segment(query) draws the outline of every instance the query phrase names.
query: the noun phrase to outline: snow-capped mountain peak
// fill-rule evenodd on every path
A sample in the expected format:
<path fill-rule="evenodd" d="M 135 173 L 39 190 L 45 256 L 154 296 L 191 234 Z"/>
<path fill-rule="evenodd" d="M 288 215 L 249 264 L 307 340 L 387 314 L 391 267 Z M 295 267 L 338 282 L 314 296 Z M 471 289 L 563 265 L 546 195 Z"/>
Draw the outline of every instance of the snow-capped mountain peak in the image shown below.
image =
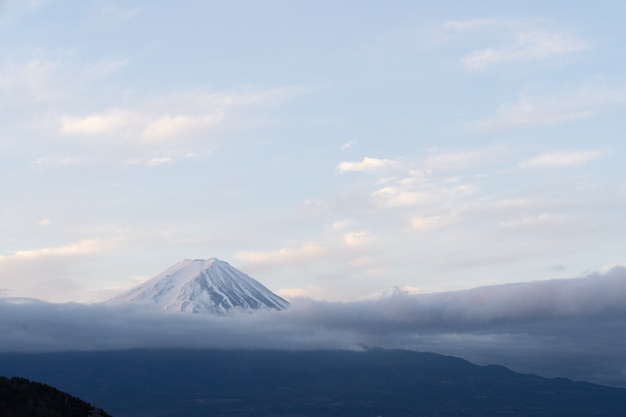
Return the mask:
<path fill-rule="evenodd" d="M 113 304 L 135 303 L 146 304 L 153 304 L 164 310 L 197 313 L 208 313 L 218 315 L 224 315 L 231 311 L 252 311 L 261 309 L 270 310 L 283 310 L 289 307 L 289 303 L 246 274 L 236 269 L 226 262 L 215 258 L 208 259 L 186 259 L 176 264 L 149 280 L 125 293 L 111 299 L 106 303 Z"/>

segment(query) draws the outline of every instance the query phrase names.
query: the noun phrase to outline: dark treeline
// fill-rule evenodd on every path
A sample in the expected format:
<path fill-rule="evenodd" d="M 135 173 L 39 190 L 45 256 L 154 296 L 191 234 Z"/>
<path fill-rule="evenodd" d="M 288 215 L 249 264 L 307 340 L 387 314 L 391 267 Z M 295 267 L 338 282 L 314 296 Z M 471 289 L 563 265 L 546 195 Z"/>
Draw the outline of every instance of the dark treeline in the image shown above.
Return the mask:
<path fill-rule="evenodd" d="M 32 382 L 27 379 L 16 377 L 10 379 L 0 376 L 0 416 L 5 417 L 87 417 L 94 414 L 104 417 L 111 417 L 106 413 L 100 410 L 96 412 L 91 405 L 80 399 L 58 390 L 48 385 L 36 382 Z"/>

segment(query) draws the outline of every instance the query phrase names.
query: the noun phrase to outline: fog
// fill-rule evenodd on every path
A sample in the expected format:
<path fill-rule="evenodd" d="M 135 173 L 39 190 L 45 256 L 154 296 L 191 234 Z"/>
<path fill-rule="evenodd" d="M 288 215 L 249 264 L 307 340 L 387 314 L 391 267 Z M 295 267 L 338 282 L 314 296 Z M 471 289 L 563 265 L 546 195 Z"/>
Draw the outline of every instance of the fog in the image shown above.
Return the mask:
<path fill-rule="evenodd" d="M 235 348 L 258 349 L 366 349 L 371 347 L 400 348 L 454 355 L 481 364 L 502 364 L 517 371 L 553 377 L 560 376 L 626 387 L 626 302 L 626 268 L 616 267 L 608 272 L 579 278 L 482 287 L 465 291 L 418 295 L 413 295 L 398 291 L 379 299 L 355 302 L 329 302 L 295 298 L 287 311 L 233 314 L 227 317 L 202 316 L 159 311 L 143 306 L 117 306 L 73 303 L 57 304 L 30 299 L 0 298 L 0 352 L 34 352 L 80 350 L 112 350 L 134 348 Z"/>

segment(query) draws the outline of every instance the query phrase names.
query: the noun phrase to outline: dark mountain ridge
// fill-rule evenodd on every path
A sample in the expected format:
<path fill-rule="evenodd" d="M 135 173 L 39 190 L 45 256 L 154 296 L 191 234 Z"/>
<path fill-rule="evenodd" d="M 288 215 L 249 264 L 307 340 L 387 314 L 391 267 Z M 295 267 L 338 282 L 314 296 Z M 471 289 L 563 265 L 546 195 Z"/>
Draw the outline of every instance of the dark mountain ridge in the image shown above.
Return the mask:
<path fill-rule="evenodd" d="M 14 377 L 10 379 L 0 376 L 0 416 L 5 417 L 86 417 L 92 415 L 97 415 L 101 417 L 111 417 L 107 413 L 94 407 L 86 402 L 66 393 L 60 391 L 48 385 L 36 382 L 32 382 L 24 378 Z"/>
<path fill-rule="evenodd" d="M 0 354 L 0 374 L 21 375 L 43 381 L 91 401 L 95 400 L 117 417 L 145 416 L 162 417 L 231 416 L 406 416 L 434 417 L 471 416 L 477 417 L 514 416 L 577 417 L 626 415 L 626 390 L 561 379 L 548 379 L 530 375 L 519 374 L 501 366 L 478 366 L 457 358 L 433 354 L 399 350 L 337 351 L 306 351 L 142 350 L 106 352 L 78 352 L 31 354 Z"/>

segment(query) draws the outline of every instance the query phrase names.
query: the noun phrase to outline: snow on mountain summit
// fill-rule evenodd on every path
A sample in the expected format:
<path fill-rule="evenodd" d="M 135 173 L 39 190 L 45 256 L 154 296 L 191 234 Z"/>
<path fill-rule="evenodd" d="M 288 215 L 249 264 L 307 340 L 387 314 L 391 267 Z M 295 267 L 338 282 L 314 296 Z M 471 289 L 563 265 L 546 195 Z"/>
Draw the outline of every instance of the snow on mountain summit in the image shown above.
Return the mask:
<path fill-rule="evenodd" d="M 207 313 L 217 315 L 225 315 L 230 311 L 252 311 L 261 309 L 270 310 L 283 310 L 290 306 L 288 302 L 272 292 L 259 282 L 225 262 L 215 258 L 205 260 L 201 259 L 186 259 L 174 265 L 163 272 L 142 284 L 106 302 L 110 304 L 123 304 L 128 303 L 153 304 L 164 310 L 197 313 Z"/>

